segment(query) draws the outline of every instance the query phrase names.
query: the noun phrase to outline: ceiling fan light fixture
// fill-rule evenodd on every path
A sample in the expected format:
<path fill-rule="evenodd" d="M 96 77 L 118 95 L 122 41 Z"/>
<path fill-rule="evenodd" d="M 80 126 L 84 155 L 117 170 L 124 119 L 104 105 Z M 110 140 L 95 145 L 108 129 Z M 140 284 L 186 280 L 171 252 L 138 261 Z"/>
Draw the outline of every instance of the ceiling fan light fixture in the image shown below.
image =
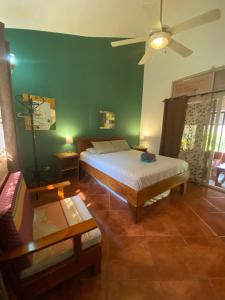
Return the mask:
<path fill-rule="evenodd" d="M 165 32 L 157 32 L 159 33 L 155 33 L 150 37 L 149 44 L 150 48 L 158 50 L 158 49 L 162 49 L 166 47 L 169 43 L 171 38 L 169 33 Z"/>

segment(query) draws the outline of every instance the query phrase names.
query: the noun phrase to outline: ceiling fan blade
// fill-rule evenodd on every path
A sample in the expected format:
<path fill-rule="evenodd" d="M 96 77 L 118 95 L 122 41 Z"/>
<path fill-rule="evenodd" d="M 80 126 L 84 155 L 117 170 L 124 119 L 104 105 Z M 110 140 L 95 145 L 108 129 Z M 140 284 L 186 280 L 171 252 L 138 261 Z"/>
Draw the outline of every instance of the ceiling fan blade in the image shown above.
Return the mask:
<path fill-rule="evenodd" d="M 162 31 L 163 30 L 162 19 L 162 0 L 160 0 L 160 4 L 159 11 L 160 9 L 159 14 L 159 19 L 155 25 L 151 27 L 152 28 L 148 31 L 150 32 L 158 31 Z"/>
<path fill-rule="evenodd" d="M 138 63 L 138 65 L 142 65 L 146 63 L 150 57 L 151 53 L 151 49 L 149 48 L 148 48 L 145 53 L 144 55 Z"/>
<path fill-rule="evenodd" d="M 111 42 L 111 46 L 114 47 L 122 46 L 132 44 L 142 42 L 144 42 L 149 38 L 145 36 L 146 37 L 131 38 L 123 40 Z"/>
<path fill-rule="evenodd" d="M 180 43 L 176 41 L 173 39 L 171 39 L 170 44 L 169 42 L 168 47 L 179 54 L 184 57 L 186 57 L 192 54 L 193 52 L 192 50 L 186 47 Z"/>
<path fill-rule="evenodd" d="M 220 9 L 214 9 L 198 16 L 192 18 L 177 25 L 176 25 L 173 27 L 171 29 L 172 34 L 176 34 L 193 28 L 215 21 L 219 19 L 221 15 Z"/>
<path fill-rule="evenodd" d="M 146 21 L 146 31 L 148 35 L 152 30 L 153 28 L 156 30 L 160 30 L 159 21 L 158 22 L 159 17 L 155 15 L 157 14 L 155 13 L 156 9 L 156 3 L 153 3 L 156 1 L 149 0 L 152 2 L 150 2 L 147 0 L 143 0 L 143 1 L 142 5 L 144 14 Z M 158 7 L 158 4 L 157 5 Z"/>

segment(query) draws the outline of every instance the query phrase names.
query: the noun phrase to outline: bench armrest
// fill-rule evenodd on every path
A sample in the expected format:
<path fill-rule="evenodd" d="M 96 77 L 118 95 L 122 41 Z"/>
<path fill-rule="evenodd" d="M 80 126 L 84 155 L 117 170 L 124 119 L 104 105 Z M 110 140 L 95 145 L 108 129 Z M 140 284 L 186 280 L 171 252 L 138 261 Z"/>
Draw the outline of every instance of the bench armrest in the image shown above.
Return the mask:
<path fill-rule="evenodd" d="M 58 195 L 60 199 L 64 199 L 64 190 L 63 188 L 67 186 L 70 186 L 71 184 L 71 182 L 69 181 L 63 181 L 63 182 L 52 184 L 45 186 L 38 187 L 29 189 L 30 192 L 33 193 L 37 193 L 39 192 L 51 190 L 58 189 Z"/>
<path fill-rule="evenodd" d="M 45 186 L 38 187 L 29 189 L 30 192 L 39 192 L 44 191 L 51 190 L 59 188 L 64 187 L 71 185 L 71 182 L 69 181 L 63 181 L 63 182 L 52 184 Z"/>
<path fill-rule="evenodd" d="M 1 255 L 0 256 L 0 265 L 3 264 L 8 263 L 15 259 L 37 252 L 46 248 L 53 245 L 71 238 L 77 238 L 81 237 L 81 235 L 87 232 L 96 228 L 97 228 L 97 225 L 93 218 L 71 226 L 70 226 L 62 230 L 56 232 L 44 237 L 38 239 L 21 246 L 15 248 L 8 252 Z"/>

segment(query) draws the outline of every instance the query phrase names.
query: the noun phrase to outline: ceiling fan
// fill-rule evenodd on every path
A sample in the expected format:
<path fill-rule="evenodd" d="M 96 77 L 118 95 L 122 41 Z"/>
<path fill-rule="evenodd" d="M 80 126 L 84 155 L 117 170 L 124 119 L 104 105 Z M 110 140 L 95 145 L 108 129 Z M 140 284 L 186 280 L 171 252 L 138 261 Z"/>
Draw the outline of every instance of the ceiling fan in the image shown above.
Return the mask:
<path fill-rule="evenodd" d="M 168 47 L 180 55 L 184 57 L 191 55 L 193 51 L 182 44 L 171 38 L 178 33 L 209 23 L 218 20 L 220 17 L 220 9 L 214 9 L 185 21 L 172 27 L 163 24 L 162 19 L 162 12 L 163 0 L 160 0 L 160 14 L 159 23 L 157 28 L 152 28 L 148 36 L 139 37 L 135 38 L 131 38 L 123 40 L 111 42 L 111 46 L 114 47 L 122 46 L 142 42 L 147 42 L 149 47 L 147 49 L 144 55 L 141 59 L 138 64 L 142 65 L 146 63 L 152 54 L 152 50 L 158 50 L 163 48 Z"/>

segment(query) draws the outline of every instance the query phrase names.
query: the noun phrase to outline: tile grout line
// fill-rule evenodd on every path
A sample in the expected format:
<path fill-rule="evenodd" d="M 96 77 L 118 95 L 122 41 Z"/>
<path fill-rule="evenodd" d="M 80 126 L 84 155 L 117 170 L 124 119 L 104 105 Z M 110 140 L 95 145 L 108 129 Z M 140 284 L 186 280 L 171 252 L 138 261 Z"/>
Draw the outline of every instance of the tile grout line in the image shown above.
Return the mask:
<path fill-rule="evenodd" d="M 187 207 L 189 209 L 193 212 L 195 216 L 197 216 L 208 229 L 213 233 L 215 234 L 213 235 L 218 237 L 217 233 L 211 228 L 211 226 L 206 223 L 198 213 L 194 211 L 192 207 L 191 207 L 185 203 L 185 204 Z"/>

